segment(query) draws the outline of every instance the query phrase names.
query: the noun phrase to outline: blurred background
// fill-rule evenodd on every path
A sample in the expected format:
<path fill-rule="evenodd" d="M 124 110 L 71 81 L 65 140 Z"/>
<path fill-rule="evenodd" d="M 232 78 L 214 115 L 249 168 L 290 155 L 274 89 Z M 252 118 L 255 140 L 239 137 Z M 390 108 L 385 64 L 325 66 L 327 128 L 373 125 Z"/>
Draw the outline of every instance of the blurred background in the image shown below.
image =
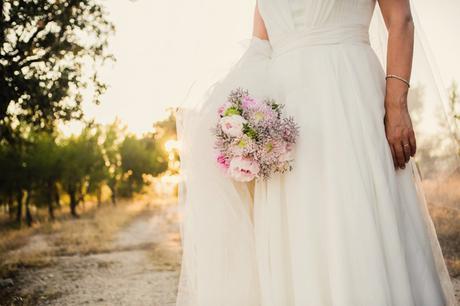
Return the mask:
<path fill-rule="evenodd" d="M 137 0 L 3 0 L 0 24 L 0 305 L 174 305 L 180 260 L 180 240 L 177 209 L 177 185 L 180 180 L 178 151 L 180 146 L 176 139 L 174 109 L 187 103 L 196 84 L 208 79 L 216 81 L 241 55 L 251 35 L 254 0 L 213 1 L 209 0 L 179 1 Z M 460 144 L 460 92 L 457 83 L 460 79 L 460 42 L 457 38 L 460 30 L 460 2 L 453 0 L 420 0 L 418 13 L 433 62 L 443 85 L 442 91 L 449 109 L 435 120 L 452 122 L 454 130 L 449 133 L 432 133 L 424 139 L 416 161 L 421 166 L 424 190 L 450 273 L 458 290 L 460 274 L 460 171 L 457 164 L 441 171 L 437 163 L 441 156 L 460 157 L 460 151 L 442 149 L 446 141 Z M 418 83 L 411 93 L 412 101 L 424 99 L 424 84 Z M 414 108 L 414 122 L 422 131 L 424 122 Z"/>

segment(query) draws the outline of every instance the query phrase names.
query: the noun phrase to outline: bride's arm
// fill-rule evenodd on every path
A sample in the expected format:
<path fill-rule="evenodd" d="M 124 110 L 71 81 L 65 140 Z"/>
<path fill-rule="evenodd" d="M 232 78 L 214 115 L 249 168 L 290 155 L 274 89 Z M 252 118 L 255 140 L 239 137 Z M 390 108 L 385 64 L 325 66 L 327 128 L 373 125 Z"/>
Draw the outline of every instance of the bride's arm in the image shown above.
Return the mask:
<path fill-rule="evenodd" d="M 414 37 L 414 26 L 411 13 L 409 0 L 379 0 L 379 4 L 389 33 L 387 56 L 387 75 L 393 75 L 408 81 L 410 80 L 412 66 Z M 407 98 L 409 86 L 403 81 L 397 78 L 392 77 L 387 79 L 385 103 L 385 125 L 387 138 L 393 155 L 393 159 L 396 167 L 404 168 L 406 163 L 416 152 L 416 145 L 415 136 L 408 110 L 407 103 Z"/>
<path fill-rule="evenodd" d="M 258 9 L 258 4 L 256 4 L 254 15 L 253 35 L 254 36 L 260 39 L 264 40 L 268 40 L 268 34 L 266 29 L 265 24 L 260 14 L 259 7 Z"/>

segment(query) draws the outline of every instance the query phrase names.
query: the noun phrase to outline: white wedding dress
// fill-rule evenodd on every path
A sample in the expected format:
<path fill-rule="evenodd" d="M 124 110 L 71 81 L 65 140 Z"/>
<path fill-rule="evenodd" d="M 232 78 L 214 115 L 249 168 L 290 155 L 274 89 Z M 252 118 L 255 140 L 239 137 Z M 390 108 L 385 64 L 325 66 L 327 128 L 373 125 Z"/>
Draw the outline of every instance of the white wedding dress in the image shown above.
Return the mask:
<path fill-rule="evenodd" d="M 254 38 L 247 52 L 226 78 L 213 88 L 202 107 L 191 112 L 183 111 L 179 131 L 183 149 L 181 156 L 182 169 L 186 184 L 182 186 L 183 238 L 183 262 L 177 302 L 179 306 L 426 306 L 454 306 L 455 302 L 450 281 L 412 162 L 403 170 L 395 170 L 384 130 L 384 70 L 369 43 L 368 31 L 375 5 L 375 0 L 259 0 L 259 8 L 270 36 L 270 43 Z M 284 104 L 286 113 L 293 115 L 300 128 L 293 171 L 252 185 L 235 183 L 221 174 L 215 163 L 211 128 L 217 120 L 217 108 L 224 102 L 230 91 L 237 87 L 247 88 L 254 96 L 271 97 Z"/>

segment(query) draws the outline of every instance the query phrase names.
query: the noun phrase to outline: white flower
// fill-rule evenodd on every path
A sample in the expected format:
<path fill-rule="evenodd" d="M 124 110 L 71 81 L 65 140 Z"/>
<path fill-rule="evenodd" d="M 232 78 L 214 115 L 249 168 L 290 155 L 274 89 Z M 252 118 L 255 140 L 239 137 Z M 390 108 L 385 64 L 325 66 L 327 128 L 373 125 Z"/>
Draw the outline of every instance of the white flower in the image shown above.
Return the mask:
<path fill-rule="evenodd" d="M 230 175 L 234 180 L 242 182 L 248 182 L 252 180 L 256 177 L 260 170 L 259 165 L 254 161 L 250 159 L 241 157 L 236 157 L 231 160 L 229 170 Z"/>
<path fill-rule="evenodd" d="M 242 117 L 238 115 L 233 115 L 229 116 L 225 116 L 220 119 L 220 124 L 223 131 L 223 132 L 229 136 L 234 137 L 241 137 L 243 134 L 243 127 L 244 125 L 247 121 Z"/>

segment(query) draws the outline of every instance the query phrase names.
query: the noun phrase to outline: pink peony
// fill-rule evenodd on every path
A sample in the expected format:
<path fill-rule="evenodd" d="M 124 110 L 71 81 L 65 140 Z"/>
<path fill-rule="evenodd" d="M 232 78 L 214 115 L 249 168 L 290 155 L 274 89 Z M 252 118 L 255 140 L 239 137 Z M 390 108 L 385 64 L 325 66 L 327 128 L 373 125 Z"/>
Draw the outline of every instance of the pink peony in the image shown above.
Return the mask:
<path fill-rule="evenodd" d="M 230 165 L 229 170 L 231 177 L 237 181 L 244 182 L 248 182 L 256 178 L 260 170 L 258 163 L 248 158 L 240 157 L 235 157 L 230 161 Z"/>
<path fill-rule="evenodd" d="M 217 162 L 220 168 L 224 170 L 228 170 L 229 166 L 230 166 L 230 162 L 228 158 L 224 155 L 223 154 L 219 154 L 217 157 Z"/>

